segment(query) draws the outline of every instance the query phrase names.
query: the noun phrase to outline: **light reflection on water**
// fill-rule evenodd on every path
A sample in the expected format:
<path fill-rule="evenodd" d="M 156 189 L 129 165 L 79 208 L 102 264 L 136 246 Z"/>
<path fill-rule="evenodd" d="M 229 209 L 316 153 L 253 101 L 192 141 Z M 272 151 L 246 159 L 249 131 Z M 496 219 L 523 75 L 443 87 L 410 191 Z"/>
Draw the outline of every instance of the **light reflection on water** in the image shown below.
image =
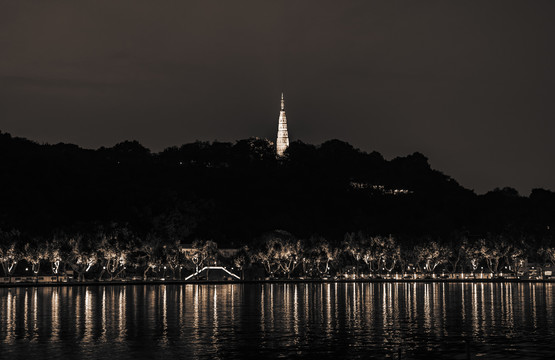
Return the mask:
<path fill-rule="evenodd" d="M 544 358 L 555 352 L 554 338 L 555 334 L 554 284 L 501 283 L 365 283 L 186 285 L 144 285 L 22 288 L 0 288 L 0 345 L 2 358 L 20 358 L 39 355 L 43 358 L 77 357 L 87 359 L 117 359 L 183 357 L 213 359 L 302 357 L 315 358 L 377 358 L 396 357 L 400 347 L 404 358 L 466 358 L 464 341 L 468 338 L 474 356 L 486 358 Z"/>

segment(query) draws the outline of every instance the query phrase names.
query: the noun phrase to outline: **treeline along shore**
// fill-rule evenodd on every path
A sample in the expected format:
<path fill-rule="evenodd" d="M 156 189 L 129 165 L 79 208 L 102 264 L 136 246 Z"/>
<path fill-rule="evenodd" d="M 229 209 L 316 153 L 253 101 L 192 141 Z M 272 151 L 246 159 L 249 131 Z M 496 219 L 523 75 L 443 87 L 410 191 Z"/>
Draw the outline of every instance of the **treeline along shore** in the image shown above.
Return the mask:
<path fill-rule="evenodd" d="M 510 188 L 496 189 L 480 196 L 458 184 L 454 179 L 431 168 L 425 156 L 419 153 L 386 161 L 378 152 L 365 153 L 340 140 L 331 140 L 317 146 L 296 141 L 292 143 L 283 157 L 276 157 L 274 144 L 265 139 L 252 138 L 235 142 L 197 142 L 153 153 L 135 141 L 92 150 L 69 144 L 43 145 L 0 132 L 0 259 L 4 278 L 52 276 L 81 281 L 149 279 L 184 279 L 208 266 L 221 266 L 243 279 L 481 278 L 549 278 L 555 259 L 553 232 L 555 217 L 555 192 L 536 188 L 527 197 Z M 193 279 L 208 275 L 199 273 Z"/>

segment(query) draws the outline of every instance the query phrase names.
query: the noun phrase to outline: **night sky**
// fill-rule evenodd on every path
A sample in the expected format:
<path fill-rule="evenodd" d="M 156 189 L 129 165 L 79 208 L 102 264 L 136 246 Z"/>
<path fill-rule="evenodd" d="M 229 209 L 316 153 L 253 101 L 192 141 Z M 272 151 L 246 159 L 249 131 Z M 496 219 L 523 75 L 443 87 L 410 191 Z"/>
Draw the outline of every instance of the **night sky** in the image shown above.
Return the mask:
<path fill-rule="evenodd" d="M 69 142 L 93 149 L 133 138 L 155 151 L 197 140 L 232 141 L 253 136 L 276 139 L 280 91 L 285 92 L 290 139 L 317 144 L 335 137 L 367 151 L 377 150 L 389 159 L 419 151 L 429 157 L 431 165 L 458 180 L 462 185 L 481 193 L 497 187 L 512 186 L 526 196 L 533 187 L 555 189 L 555 140 L 555 1 L 546 1 L 216 1 L 23 1 L 0 0 L 0 130 L 41 142 Z"/>

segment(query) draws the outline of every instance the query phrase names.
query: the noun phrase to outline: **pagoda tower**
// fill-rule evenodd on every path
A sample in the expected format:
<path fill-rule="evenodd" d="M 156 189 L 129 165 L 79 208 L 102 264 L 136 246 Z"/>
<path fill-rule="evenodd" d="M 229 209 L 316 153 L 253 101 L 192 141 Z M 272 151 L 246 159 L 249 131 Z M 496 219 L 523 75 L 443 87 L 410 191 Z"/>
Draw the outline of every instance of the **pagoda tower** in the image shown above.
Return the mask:
<path fill-rule="evenodd" d="M 281 97 L 281 107 L 278 124 L 278 129 L 276 145 L 276 150 L 277 156 L 283 156 L 285 151 L 289 146 L 289 142 L 287 126 L 287 122 L 285 113 L 284 102 L 284 96 L 282 92 Z"/>

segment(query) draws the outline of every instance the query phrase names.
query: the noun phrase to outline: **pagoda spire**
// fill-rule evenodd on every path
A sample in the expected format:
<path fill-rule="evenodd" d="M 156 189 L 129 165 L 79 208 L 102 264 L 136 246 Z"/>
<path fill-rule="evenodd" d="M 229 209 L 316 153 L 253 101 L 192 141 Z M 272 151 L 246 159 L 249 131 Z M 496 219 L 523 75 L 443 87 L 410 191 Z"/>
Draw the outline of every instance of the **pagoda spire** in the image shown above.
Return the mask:
<path fill-rule="evenodd" d="M 285 112 L 284 95 L 282 91 L 281 96 L 281 106 L 279 118 L 278 123 L 278 129 L 276 145 L 276 150 L 277 156 L 283 156 L 285 151 L 289 146 L 289 142 L 287 126 L 287 122 Z"/>

